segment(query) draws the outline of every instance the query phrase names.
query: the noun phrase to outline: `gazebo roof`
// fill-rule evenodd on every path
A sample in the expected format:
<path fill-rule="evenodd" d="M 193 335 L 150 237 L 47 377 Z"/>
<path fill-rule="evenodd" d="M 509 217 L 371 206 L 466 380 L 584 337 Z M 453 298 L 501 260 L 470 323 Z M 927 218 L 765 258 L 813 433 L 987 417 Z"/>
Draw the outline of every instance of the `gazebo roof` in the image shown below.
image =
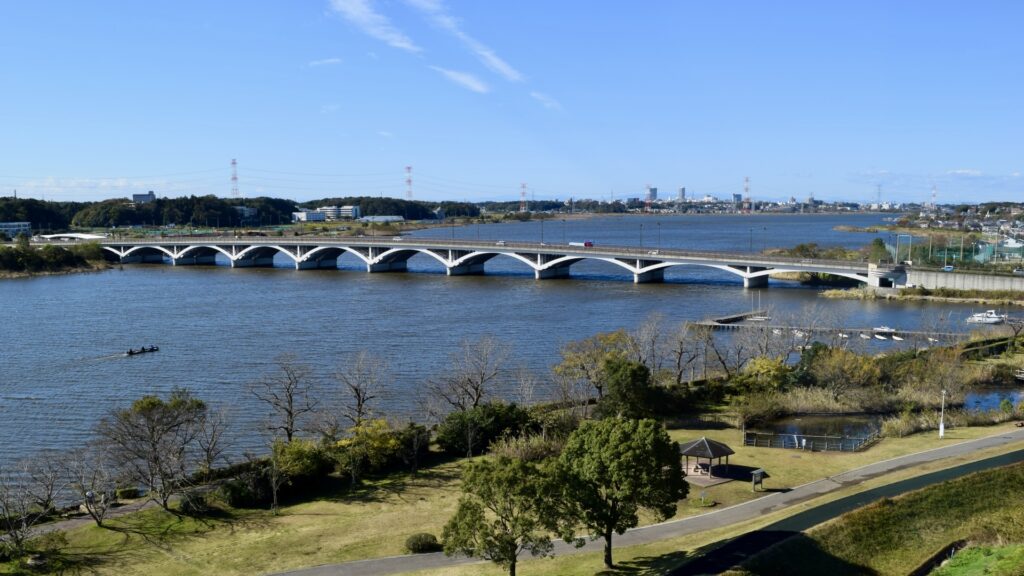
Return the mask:
<path fill-rule="evenodd" d="M 702 437 L 702 438 L 680 447 L 680 455 L 699 457 L 702 458 L 718 458 L 729 455 L 734 454 L 734 451 L 724 443 L 719 442 Z"/>

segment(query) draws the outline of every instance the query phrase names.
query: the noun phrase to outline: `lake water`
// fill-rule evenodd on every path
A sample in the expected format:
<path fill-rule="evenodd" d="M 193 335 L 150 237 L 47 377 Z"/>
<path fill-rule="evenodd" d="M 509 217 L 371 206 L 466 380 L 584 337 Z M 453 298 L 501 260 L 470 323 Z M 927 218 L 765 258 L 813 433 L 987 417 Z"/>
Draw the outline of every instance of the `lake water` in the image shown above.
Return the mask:
<path fill-rule="evenodd" d="M 420 416 L 418 401 L 427 378 L 438 375 L 461 342 L 492 334 L 510 347 L 509 373 L 521 367 L 545 376 L 563 344 L 604 331 L 634 328 L 652 314 L 660 314 L 668 324 L 750 310 L 754 291 L 744 289 L 738 277 L 712 269 L 679 267 L 668 271 L 665 284 L 632 284 L 632 277 L 614 265 L 582 262 L 572 268 L 573 279 L 536 281 L 529 269 L 508 257 L 488 261 L 486 276 L 448 277 L 432 258 L 417 255 L 409 263 L 410 273 L 367 274 L 353 256 L 341 259 L 341 270 L 295 271 L 287 259 L 271 270 L 136 264 L 101 273 L 0 281 L 0 439 L 0 465 L 43 447 L 73 449 L 86 441 L 101 415 L 144 394 L 165 394 L 176 387 L 188 387 L 203 399 L 231 411 L 235 451 L 262 448 L 265 410 L 248 392 L 248 385 L 274 367 L 275 356 L 290 352 L 313 367 L 325 391 L 334 388 L 330 376 L 348 354 L 365 349 L 385 358 L 394 377 L 379 406 L 388 415 Z M 862 246 L 872 239 L 872 234 L 833 232 L 835 224 L 871 225 L 881 223 L 877 215 L 807 216 L 632 216 L 544 222 L 545 242 L 590 240 L 602 244 L 639 244 L 642 224 L 644 246 L 713 250 L 742 250 L 816 242 L 822 245 Z M 770 306 L 778 318 L 826 314 L 844 325 L 913 329 L 945 317 L 951 329 L 960 329 L 971 307 L 821 299 L 817 290 L 773 281 L 768 289 L 760 290 L 761 306 Z M 540 223 L 529 222 L 419 231 L 419 236 L 539 241 Z M 126 358 L 123 351 L 145 345 L 159 345 L 159 353 Z"/>

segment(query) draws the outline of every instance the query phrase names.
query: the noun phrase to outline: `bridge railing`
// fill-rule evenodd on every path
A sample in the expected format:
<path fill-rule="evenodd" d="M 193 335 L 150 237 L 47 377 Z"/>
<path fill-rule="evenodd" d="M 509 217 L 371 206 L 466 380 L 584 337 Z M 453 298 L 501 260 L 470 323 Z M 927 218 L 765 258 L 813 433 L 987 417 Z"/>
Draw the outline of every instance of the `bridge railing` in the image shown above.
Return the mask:
<path fill-rule="evenodd" d="M 208 243 L 258 244 L 312 245 L 336 244 L 392 247 L 413 247 L 453 249 L 461 248 L 479 250 L 527 250 L 533 252 L 582 255 L 595 254 L 655 260 L 666 258 L 683 258 L 706 259 L 740 262 L 744 265 L 767 265 L 790 264 L 863 270 L 867 261 L 810 259 L 781 256 L 766 256 L 758 253 L 681 250 L 677 249 L 608 245 L 581 247 L 558 243 L 415 238 L 406 236 L 399 240 L 389 237 L 362 236 L 341 238 L 334 236 L 269 237 L 261 236 L 175 236 L 156 239 L 103 240 L 101 244 L 123 246 L 169 245 Z"/>

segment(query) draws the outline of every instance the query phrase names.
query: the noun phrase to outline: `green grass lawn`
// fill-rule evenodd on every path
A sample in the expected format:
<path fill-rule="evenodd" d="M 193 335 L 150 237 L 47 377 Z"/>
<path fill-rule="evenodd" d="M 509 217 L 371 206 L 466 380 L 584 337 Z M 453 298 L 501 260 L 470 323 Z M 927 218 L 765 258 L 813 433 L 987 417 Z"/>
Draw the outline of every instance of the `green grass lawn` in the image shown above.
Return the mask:
<path fill-rule="evenodd" d="M 753 557 L 738 574 L 828 574 L 836 576 L 870 573 L 900 575 L 913 571 L 950 544 L 960 540 L 987 542 L 1024 542 L 1024 489 L 1024 463 L 963 477 L 910 493 L 894 499 L 885 499 L 847 514 L 779 544 Z"/>
<path fill-rule="evenodd" d="M 262 510 L 228 510 L 209 520 L 182 519 L 155 508 L 110 522 L 112 530 L 91 526 L 68 531 L 67 557 L 95 574 L 155 575 L 256 574 L 327 563 L 404 554 L 405 537 L 420 531 L 438 534 L 456 506 L 459 495 L 459 461 L 428 468 L 416 475 L 402 474 L 368 482 L 357 492 L 281 508 L 279 517 Z M 673 430 L 670 435 L 679 440 L 690 440 L 704 436 L 728 443 L 737 452 L 729 461 L 738 465 L 764 467 L 773 476 L 765 482 L 767 488 L 791 487 L 880 460 L 1000 432 L 1011 425 L 950 430 L 942 442 L 931 433 L 884 440 L 863 453 L 809 453 L 741 446 L 738 430 Z M 685 551 L 713 543 L 743 527 L 731 527 L 726 530 L 615 551 L 617 559 L 639 571 L 652 570 L 656 573 L 669 563 L 678 564 L 686 558 Z M 524 562 L 522 574 L 560 573 L 571 574 L 593 574 L 601 571 L 601 555 L 587 553 L 564 558 Z M 765 495 L 751 492 L 749 482 L 733 482 L 707 489 L 708 497 L 719 503 L 715 508 L 701 508 L 681 501 L 678 516 L 700 514 Z M 482 564 L 438 573 L 473 574 L 486 570 Z M 925 472 L 941 465 L 931 465 L 892 476 Z M 699 499 L 699 490 L 691 490 L 690 500 Z"/>
<path fill-rule="evenodd" d="M 958 553 L 944 565 L 932 572 L 932 576 L 967 576 L 976 575 L 1005 576 L 1018 576 L 1024 573 L 1024 545 L 1010 545 L 1012 546 L 994 547 L 983 546 L 965 549 Z"/>

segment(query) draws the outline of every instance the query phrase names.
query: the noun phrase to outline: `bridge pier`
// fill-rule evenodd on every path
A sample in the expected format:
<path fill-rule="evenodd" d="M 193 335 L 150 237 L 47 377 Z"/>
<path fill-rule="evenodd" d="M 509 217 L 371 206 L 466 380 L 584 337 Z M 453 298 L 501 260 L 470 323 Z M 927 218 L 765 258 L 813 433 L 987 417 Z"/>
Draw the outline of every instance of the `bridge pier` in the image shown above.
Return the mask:
<path fill-rule="evenodd" d="M 643 283 L 649 283 L 664 282 L 664 268 L 657 269 L 639 273 L 634 273 L 634 283 L 638 284 Z"/>
<path fill-rule="evenodd" d="M 568 265 L 563 267 L 556 267 L 538 270 L 535 270 L 535 278 L 538 280 L 564 278 L 568 278 L 570 274 Z"/>
<path fill-rule="evenodd" d="M 747 278 L 743 279 L 744 288 L 764 288 L 768 286 L 769 282 L 769 276 L 766 275 L 762 276 Z"/>
<path fill-rule="evenodd" d="M 484 263 L 476 263 L 474 264 L 466 264 L 457 266 L 447 267 L 447 275 L 451 276 L 474 275 L 481 275 L 485 274 Z"/>
<path fill-rule="evenodd" d="M 176 266 L 183 265 L 216 265 L 216 255 L 201 255 L 199 256 L 187 256 L 179 258 L 172 258 L 172 265 Z"/>
<path fill-rule="evenodd" d="M 367 265 L 367 271 L 371 273 L 386 272 L 405 272 L 407 269 L 407 261 L 403 260 L 397 260 L 399 261 L 387 262 L 382 262 L 370 264 Z"/>
<path fill-rule="evenodd" d="M 265 267 L 273 267 L 273 256 L 263 256 L 265 257 L 245 258 L 233 260 L 231 262 L 232 268 Z"/>
<path fill-rule="evenodd" d="M 337 258 L 324 258 L 317 260 L 311 260 L 297 261 L 295 264 L 297 270 L 322 269 L 337 269 Z"/>

